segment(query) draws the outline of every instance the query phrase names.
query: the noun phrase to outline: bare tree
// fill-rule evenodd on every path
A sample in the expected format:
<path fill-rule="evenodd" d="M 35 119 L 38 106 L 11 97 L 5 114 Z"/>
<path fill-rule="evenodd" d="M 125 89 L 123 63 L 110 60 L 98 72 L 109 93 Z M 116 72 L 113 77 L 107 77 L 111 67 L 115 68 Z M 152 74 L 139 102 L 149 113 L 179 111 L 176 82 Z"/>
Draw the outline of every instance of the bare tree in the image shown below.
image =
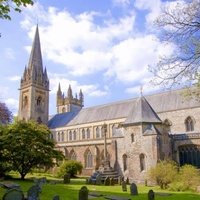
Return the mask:
<path fill-rule="evenodd" d="M 160 40 L 167 45 L 173 45 L 173 52 L 170 56 L 160 55 L 160 59 L 156 67 L 150 67 L 150 71 L 153 73 L 155 78 L 152 82 L 157 85 L 160 85 L 165 87 L 170 88 L 176 85 L 185 83 L 186 86 L 196 83 L 200 87 L 200 73 L 199 69 L 200 63 L 200 0 L 189 0 L 186 2 L 179 2 L 173 5 L 173 8 L 171 3 L 166 3 L 162 10 L 161 14 L 154 23 L 160 31 Z"/>

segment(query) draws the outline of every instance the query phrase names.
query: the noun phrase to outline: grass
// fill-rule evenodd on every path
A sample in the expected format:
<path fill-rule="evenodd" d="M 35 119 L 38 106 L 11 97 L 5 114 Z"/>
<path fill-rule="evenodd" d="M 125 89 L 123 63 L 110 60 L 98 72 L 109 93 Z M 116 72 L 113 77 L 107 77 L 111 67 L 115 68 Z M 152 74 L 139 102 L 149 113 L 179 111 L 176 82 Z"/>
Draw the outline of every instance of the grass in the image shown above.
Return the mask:
<path fill-rule="evenodd" d="M 36 174 L 28 174 L 28 175 L 24 181 L 20 180 L 18 175 L 13 173 L 12 175 L 13 179 L 8 180 L 20 185 L 21 190 L 26 194 L 27 190 L 33 185 L 34 185 L 33 180 L 33 178 L 47 177 L 47 181 L 54 180 L 60 180 L 61 182 L 54 185 L 48 184 L 42 186 L 42 192 L 40 196 L 40 200 L 50 200 L 52 199 L 54 195 L 59 195 L 61 200 L 78 200 L 78 195 L 79 191 L 82 186 L 86 186 L 89 190 L 90 191 L 88 192 L 101 194 L 109 196 L 111 195 L 114 196 L 128 197 L 135 200 L 143 200 L 148 199 L 147 194 L 150 189 L 151 189 L 155 192 L 169 193 L 172 195 L 170 196 L 155 196 L 155 200 L 189 200 L 193 199 L 195 200 L 200 199 L 200 195 L 190 192 L 173 192 L 165 190 L 162 190 L 158 187 L 150 187 L 138 185 L 138 191 L 139 195 L 137 196 L 131 196 L 130 193 L 130 187 L 131 186 L 127 185 L 127 192 L 123 192 L 122 189 L 121 185 L 109 186 L 100 185 L 102 186 L 94 185 L 87 185 L 85 182 L 85 178 L 83 178 L 71 179 L 71 183 L 69 184 L 63 184 L 61 179 L 56 179 L 53 175 L 47 174 L 38 173 Z M 2 188 L 0 188 L 0 199 L 6 191 L 6 189 Z M 99 198 L 94 198 L 94 200 L 105 200 L 105 198 L 103 197 L 97 197 Z"/>

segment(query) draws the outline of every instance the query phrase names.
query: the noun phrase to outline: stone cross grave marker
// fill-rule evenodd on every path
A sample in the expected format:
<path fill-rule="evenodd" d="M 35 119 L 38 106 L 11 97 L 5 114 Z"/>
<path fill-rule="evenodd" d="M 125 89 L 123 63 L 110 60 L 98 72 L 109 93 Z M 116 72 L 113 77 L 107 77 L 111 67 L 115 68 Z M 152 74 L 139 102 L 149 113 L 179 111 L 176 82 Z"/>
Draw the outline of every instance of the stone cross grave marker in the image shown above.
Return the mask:
<path fill-rule="evenodd" d="M 138 191 L 137 186 L 135 183 L 133 183 L 130 185 L 130 189 L 131 195 L 138 195 Z"/>
<path fill-rule="evenodd" d="M 88 200 L 88 197 L 89 191 L 86 186 L 83 186 L 79 191 L 79 196 L 78 200 Z"/>

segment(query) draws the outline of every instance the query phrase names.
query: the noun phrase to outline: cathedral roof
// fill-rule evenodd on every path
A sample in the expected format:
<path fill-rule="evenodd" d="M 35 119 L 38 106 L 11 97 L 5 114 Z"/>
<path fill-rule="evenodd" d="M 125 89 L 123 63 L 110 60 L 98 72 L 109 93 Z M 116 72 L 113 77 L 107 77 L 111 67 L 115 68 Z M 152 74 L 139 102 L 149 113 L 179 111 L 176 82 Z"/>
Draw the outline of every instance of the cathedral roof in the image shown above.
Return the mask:
<path fill-rule="evenodd" d="M 200 106 L 200 102 L 195 100 L 196 99 L 187 100 L 179 94 L 184 90 L 180 89 L 176 90 L 149 95 L 145 97 L 134 98 L 122 101 L 115 102 L 107 104 L 86 108 L 81 109 L 80 111 L 73 114 L 71 113 L 56 114 L 49 122 L 49 127 L 52 128 L 60 127 L 70 125 L 82 124 L 95 122 L 108 120 L 115 119 L 119 119 L 124 118 L 124 124 L 144 122 L 153 123 L 160 123 L 161 121 L 159 117 L 158 117 L 160 113 L 183 109 L 188 109 L 198 107 Z M 67 119 L 61 119 L 66 118 Z"/>
<path fill-rule="evenodd" d="M 143 123 L 147 122 L 148 123 L 161 123 L 161 120 L 153 109 L 147 101 L 142 95 L 141 97 L 136 100 L 134 104 L 134 105 L 130 111 L 130 112 L 128 116 L 123 124 L 130 124 Z"/>

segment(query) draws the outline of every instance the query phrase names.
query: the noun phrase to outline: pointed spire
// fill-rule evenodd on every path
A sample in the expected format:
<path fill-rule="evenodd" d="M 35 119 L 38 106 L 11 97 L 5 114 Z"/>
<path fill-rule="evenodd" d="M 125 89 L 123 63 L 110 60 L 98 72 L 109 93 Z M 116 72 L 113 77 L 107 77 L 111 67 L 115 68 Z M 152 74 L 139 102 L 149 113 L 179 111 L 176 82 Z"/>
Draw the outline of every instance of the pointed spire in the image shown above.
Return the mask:
<path fill-rule="evenodd" d="M 84 99 L 83 94 L 81 89 L 80 88 L 79 97 L 79 101 L 83 102 L 82 103 L 82 107 L 84 104 Z"/>
<path fill-rule="evenodd" d="M 42 57 L 41 50 L 40 40 L 39 33 L 38 25 L 37 24 L 34 40 L 32 46 L 32 48 L 29 61 L 28 67 L 31 71 L 32 76 L 35 76 L 36 80 L 38 78 L 41 80 L 42 79 L 43 71 Z"/>
<path fill-rule="evenodd" d="M 61 98 L 62 97 L 62 93 L 60 83 L 59 83 L 58 87 L 57 96 Z"/>
<path fill-rule="evenodd" d="M 73 98 L 72 93 L 71 85 L 69 85 L 68 92 L 68 98 Z"/>

